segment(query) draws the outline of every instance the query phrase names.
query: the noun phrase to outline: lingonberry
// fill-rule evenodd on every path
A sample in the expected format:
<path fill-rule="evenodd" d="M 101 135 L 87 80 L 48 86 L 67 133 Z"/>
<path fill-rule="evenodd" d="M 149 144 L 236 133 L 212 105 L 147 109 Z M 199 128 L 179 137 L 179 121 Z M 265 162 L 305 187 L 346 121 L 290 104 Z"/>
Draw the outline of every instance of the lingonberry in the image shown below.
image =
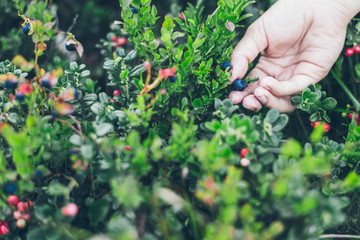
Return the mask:
<path fill-rule="evenodd" d="M 75 44 L 65 44 L 65 47 L 67 51 L 75 51 L 76 49 L 77 48 L 73 45 Z"/>
<path fill-rule="evenodd" d="M 359 115 L 356 113 L 355 121 L 358 122 L 359 120 Z M 351 120 L 353 117 L 353 113 L 349 113 L 348 116 Z"/>
<path fill-rule="evenodd" d="M 17 218 L 17 220 L 22 218 L 22 213 L 19 211 L 15 211 L 13 212 L 13 216 L 16 220 Z"/>
<path fill-rule="evenodd" d="M 13 206 L 17 206 L 17 205 L 19 202 L 19 198 L 17 196 L 13 195 L 12 195 L 10 196 L 9 196 L 7 200 L 10 205 Z"/>
<path fill-rule="evenodd" d="M 122 38 L 118 38 L 116 42 L 117 47 L 118 46 L 122 46 L 126 44 L 127 43 L 127 39 L 123 37 Z"/>
<path fill-rule="evenodd" d="M 314 127 L 318 126 L 318 125 L 322 123 L 319 121 L 315 121 L 317 122 L 311 122 L 311 126 Z"/>
<path fill-rule="evenodd" d="M 9 233 L 9 226 L 7 225 L 1 225 L 0 228 L 0 236 L 1 234 L 4 235 Z"/>
<path fill-rule="evenodd" d="M 16 226 L 21 229 L 24 228 L 25 228 L 26 224 L 26 221 L 23 219 L 18 219 L 16 223 Z"/>
<path fill-rule="evenodd" d="M 23 26 L 22 30 L 25 35 L 28 35 L 29 31 L 30 33 L 31 25 L 29 24 L 27 24 Z"/>
<path fill-rule="evenodd" d="M 242 158 L 245 158 L 247 153 L 251 151 L 247 148 L 243 148 L 242 150 L 241 148 L 240 155 Z"/>
<path fill-rule="evenodd" d="M 113 92 L 113 96 L 120 96 L 121 94 L 122 93 L 118 90 L 116 90 Z"/>
<path fill-rule="evenodd" d="M 125 148 L 126 151 L 131 151 L 131 149 L 130 145 L 126 145 Z"/>
<path fill-rule="evenodd" d="M 232 85 L 234 91 L 243 91 L 245 89 L 246 85 L 245 81 L 241 79 L 237 79 L 239 80 L 235 80 Z"/>
<path fill-rule="evenodd" d="M 324 133 L 325 132 L 329 132 L 330 130 L 330 125 L 327 123 L 323 124 Z"/>
<path fill-rule="evenodd" d="M 17 205 L 17 209 L 22 212 L 26 210 L 27 210 L 28 206 L 27 208 L 27 203 L 25 202 L 19 202 Z"/>
<path fill-rule="evenodd" d="M 227 68 L 229 72 L 230 71 L 232 70 L 232 64 L 230 62 L 227 62 L 223 63 L 223 64 L 221 68 L 223 71 L 226 71 Z"/>
<path fill-rule="evenodd" d="M 61 211 L 64 216 L 75 216 L 77 214 L 78 210 L 78 206 L 76 204 L 72 203 L 71 203 L 67 205 L 62 208 Z"/>
<path fill-rule="evenodd" d="M 354 49 L 352 48 L 347 48 L 345 52 L 345 55 L 348 56 L 352 56 L 354 53 Z"/>
<path fill-rule="evenodd" d="M 250 165 L 250 160 L 246 158 L 242 158 L 240 162 L 240 165 L 244 167 L 246 167 Z"/>
<path fill-rule="evenodd" d="M 360 54 L 360 46 L 359 45 L 355 45 L 353 49 L 355 50 L 353 51 L 357 54 Z"/>
<path fill-rule="evenodd" d="M 24 213 L 23 218 L 25 221 L 29 221 L 31 218 L 30 214 L 28 213 Z"/>

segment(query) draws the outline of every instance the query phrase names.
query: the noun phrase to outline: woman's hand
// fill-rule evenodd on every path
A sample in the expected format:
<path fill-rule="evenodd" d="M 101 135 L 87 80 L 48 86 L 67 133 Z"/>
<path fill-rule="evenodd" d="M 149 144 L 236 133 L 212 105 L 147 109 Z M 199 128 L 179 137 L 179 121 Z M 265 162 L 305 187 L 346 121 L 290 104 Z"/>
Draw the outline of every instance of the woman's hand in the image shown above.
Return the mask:
<path fill-rule="evenodd" d="M 347 25 L 353 16 L 360 11 L 360 0 L 280 0 L 250 26 L 245 35 L 236 47 L 232 55 L 232 61 L 233 69 L 231 82 L 244 77 L 248 69 L 248 65 L 261 53 L 259 61 L 255 68 L 249 73 L 248 77 L 260 77 L 259 81 L 250 85 L 242 92 L 232 91 L 229 97 L 235 104 L 241 103 L 246 108 L 253 111 L 258 111 L 264 106 L 278 109 L 282 112 L 292 112 L 295 108 L 291 103 L 291 96 L 299 93 L 311 84 L 315 84 L 326 76 L 342 50 L 345 38 Z"/>

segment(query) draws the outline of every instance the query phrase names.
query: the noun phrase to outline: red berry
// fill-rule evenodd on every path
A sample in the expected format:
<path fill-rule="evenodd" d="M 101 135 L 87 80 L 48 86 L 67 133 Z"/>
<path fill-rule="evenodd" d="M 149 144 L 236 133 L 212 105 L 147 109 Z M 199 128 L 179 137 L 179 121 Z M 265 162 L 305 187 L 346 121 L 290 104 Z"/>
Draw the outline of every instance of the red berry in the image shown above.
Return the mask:
<path fill-rule="evenodd" d="M 131 151 L 131 149 L 130 145 L 126 145 L 125 148 L 126 151 Z"/>
<path fill-rule="evenodd" d="M 22 229 L 23 228 L 26 226 L 26 221 L 24 219 L 20 219 L 18 220 L 17 220 L 16 224 L 18 228 Z"/>
<path fill-rule="evenodd" d="M 358 122 L 359 122 L 359 116 L 356 112 L 356 116 L 355 121 Z M 351 120 L 353 117 L 353 113 L 349 113 L 348 116 Z"/>
<path fill-rule="evenodd" d="M 315 121 L 317 122 L 311 122 L 311 126 L 314 127 L 318 126 L 318 125 L 322 123 L 319 121 Z"/>
<path fill-rule="evenodd" d="M 113 96 L 120 96 L 121 94 L 122 93 L 118 90 L 116 90 L 113 92 Z"/>
<path fill-rule="evenodd" d="M 7 200 L 10 205 L 13 206 L 17 206 L 17 205 L 19 202 L 19 198 L 17 196 L 13 195 L 12 195 L 10 196 L 9 196 Z"/>
<path fill-rule="evenodd" d="M 126 44 L 127 40 L 126 38 L 121 38 L 117 39 L 116 45 L 118 46 L 122 46 Z"/>
<path fill-rule="evenodd" d="M 23 216 L 23 218 L 25 221 L 29 221 L 31 217 L 29 213 L 25 213 Z"/>
<path fill-rule="evenodd" d="M 117 42 L 117 38 L 116 35 L 113 35 L 112 40 L 112 42 L 116 43 Z"/>
<path fill-rule="evenodd" d="M 0 234 L 6 235 L 5 234 L 9 233 L 9 227 L 6 225 L 1 225 L 0 228 Z"/>
<path fill-rule="evenodd" d="M 360 54 L 360 46 L 359 45 L 355 45 L 354 47 L 354 51 L 356 54 Z"/>
<path fill-rule="evenodd" d="M 323 124 L 323 128 L 325 132 L 329 132 L 330 129 L 330 125 L 328 123 L 324 123 L 326 124 Z"/>
<path fill-rule="evenodd" d="M 19 211 L 15 211 L 13 212 L 13 216 L 16 220 L 17 218 L 17 220 L 22 218 L 22 213 Z"/>
<path fill-rule="evenodd" d="M 75 216 L 77 214 L 78 210 L 78 206 L 76 204 L 72 203 L 69 204 L 65 206 L 61 209 L 62 214 L 66 216 Z"/>
<path fill-rule="evenodd" d="M 29 201 L 28 204 L 29 207 L 30 205 L 30 209 L 33 209 L 33 201 Z"/>
<path fill-rule="evenodd" d="M 346 48 L 345 55 L 348 56 L 352 56 L 354 53 L 354 49 L 352 48 L 348 48 L 347 50 Z"/>
<path fill-rule="evenodd" d="M 240 155 L 242 158 L 245 158 L 247 153 L 251 151 L 247 148 L 243 148 L 242 150 L 241 148 Z"/>
<path fill-rule="evenodd" d="M 27 203 L 23 202 L 19 202 L 17 205 L 17 209 L 22 212 L 26 210 L 27 210 Z"/>

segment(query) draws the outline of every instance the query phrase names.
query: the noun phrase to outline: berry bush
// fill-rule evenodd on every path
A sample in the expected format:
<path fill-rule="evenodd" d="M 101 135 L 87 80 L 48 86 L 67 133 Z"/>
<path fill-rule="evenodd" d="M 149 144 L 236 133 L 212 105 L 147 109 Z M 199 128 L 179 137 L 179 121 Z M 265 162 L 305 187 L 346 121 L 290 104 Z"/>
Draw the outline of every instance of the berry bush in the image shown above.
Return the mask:
<path fill-rule="evenodd" d="M 145 240 L 160 239 L 304 239 L 334 238 L 335 234 L 343 236 L 359 235 L 360 144 L 359 110 L 360 46 L 360 19 L 354 19 L 349 26 L 344 52 L 321 85 L 311 85 L 300 94 L 291 98 L 298 109 L 290 115 L 281 114 L 276 110 L 264 109 L 257 113 L 252 113 L 233 103 L 226 97 L 232 89 L 243 91 L 249 82 L 256 82 L 257 78 L 238 79 L 232 86 L 228 86 L 231 68 L 230 57 L 234 46 L 254 18 L 270 6 L 273 1 L 219 0 L 216 5 L 201 0 L 185 6 L 179 1 L 169 1 L 169 6 L 156 6 L 149 0 L 119 0 L 120 5 L 109 17 L 118 14 L 106 35 L 99 39 L 96 50 L 85 40 L 80 42 L 72 28 L 79 21 L 75 16 L 72 26 L 63 31 L 57 14 L 67 10 L 47 0 L 13 0 L 0 3 L 2 13 L 16 19 L 12 30 L 3 34 L 3 51 L 8 58 L 0 60 L 0 239 L 141 239 Z M 94 61 L 92 52 L 100 52 L 102 57 L 99 61 Z M 21 45 L 31 46 L 31 51 L 21 52 Z M 93 19 L 102 14 L 99 8 Z M 90 29 L 86 38 L 92 38 Z"/>

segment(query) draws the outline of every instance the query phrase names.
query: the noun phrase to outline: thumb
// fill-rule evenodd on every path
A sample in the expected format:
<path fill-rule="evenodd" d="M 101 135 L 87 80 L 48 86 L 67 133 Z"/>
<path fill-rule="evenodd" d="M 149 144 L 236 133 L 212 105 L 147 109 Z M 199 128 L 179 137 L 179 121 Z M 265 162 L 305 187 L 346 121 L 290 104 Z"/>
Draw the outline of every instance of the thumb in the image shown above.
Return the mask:
<path fill-rule="evenodd" d="M 248 70 L 248 66 L 258 55 L 261 52 L 267 48 L 268 44 L 265 31 L 263 24 L 262 18 L 260 18 L 249 27 L 245 35 L 242 39 L 237 45 L 234 50 L 231 57 L 231 61 L 233 68 L 232 72 L 232 76 L 230 79 L 231 83 L 238 79 L 243 78 Z"/>

